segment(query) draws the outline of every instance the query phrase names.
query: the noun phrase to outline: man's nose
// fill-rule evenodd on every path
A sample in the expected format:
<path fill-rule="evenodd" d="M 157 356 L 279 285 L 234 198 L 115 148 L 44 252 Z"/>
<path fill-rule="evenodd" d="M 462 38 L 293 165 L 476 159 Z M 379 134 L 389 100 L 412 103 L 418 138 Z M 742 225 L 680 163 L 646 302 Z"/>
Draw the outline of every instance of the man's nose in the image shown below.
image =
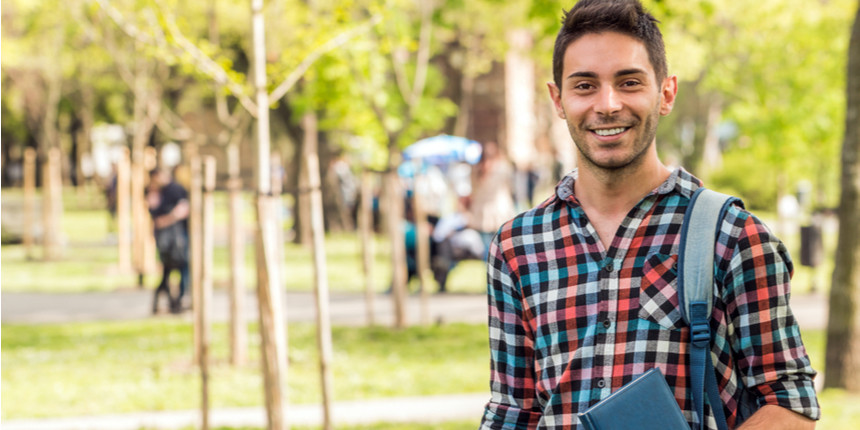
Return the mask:
<path fill-rule="evenodd" d="M 598 95 L 595 107 L 595 112 L 606 115 L 612 115 L 620 111 L 622 107 L 621 99 L 617 89 L 611 86 L 604 86 L 600 91 Z"/>

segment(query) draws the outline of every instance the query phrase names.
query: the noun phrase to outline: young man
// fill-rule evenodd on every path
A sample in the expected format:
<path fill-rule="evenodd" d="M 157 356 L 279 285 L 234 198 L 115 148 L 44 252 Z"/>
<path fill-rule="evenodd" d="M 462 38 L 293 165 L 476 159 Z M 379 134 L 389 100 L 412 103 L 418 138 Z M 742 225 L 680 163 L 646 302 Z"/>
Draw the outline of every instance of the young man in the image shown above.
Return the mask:
<path fill-rule="evenodd" d="M 553 56 L 554 82 L 547 85 L 559 117 L 566 121 L 577 150 L 579 168 L 560 181 L 553 196 L 535 208 L 504 224 L 491 244 L 488 266 L 492 397 L 485 409 L 481 428 L 577 429 L 578 414 L 652 367 L 661 369 L 690 425 L 694 423 L 688 364 L 689 327 L 682 321 L 676 288 L 679 239 L 685 210 L 700 181 L 682 169 L 671 171 L 658 160 L 655 137 L 659 117 L 671 113 L 677 90 L 677 77 L 668 76 L 663 41 L 655 20 L 636 0 L 581 0 L 564 18 Z M 756 218 L 738 206 L 731 208 L 721 223 L 715 251 L 715 277 L 711 351 L 724 410 L 730 429 L 738 425 L 738 408 L 743 386 L 755 396 L 761 408 L 741 426 L 745 428 L 812 428 L 820 415 L 812 380 L 814 375 L 788 302 L 792 264 L 782 243 Z M 706 427 L 716 429 L 714 414 L 705 402 Z"/>

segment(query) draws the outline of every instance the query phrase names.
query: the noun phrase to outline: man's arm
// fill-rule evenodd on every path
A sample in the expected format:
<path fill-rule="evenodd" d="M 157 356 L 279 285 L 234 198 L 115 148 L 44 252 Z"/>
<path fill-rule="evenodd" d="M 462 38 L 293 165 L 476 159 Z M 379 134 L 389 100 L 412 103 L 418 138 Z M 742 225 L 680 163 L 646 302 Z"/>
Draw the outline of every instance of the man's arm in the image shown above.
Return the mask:
<path fill-rule="evenodd" d="M 188 201 L 184 199 L 178 202 L 170 212 L 164 215 L 157 217 L 154 221 L 155 228 L 159 229 L 167 227 L 177 222 L 184 220 L 189 216 L 190 208 Z"/>
<path fill-rule="evenodd" d="M 821 416 L 812 378 L 817 374 L 812 368 L 801 338 L 800 330 L 789 306 L 790 282 L 793 266 L 786 247 L 754 216 L 737 208 L 732 208 L 727 215 L 721 236 L 730 235 L 737 238 L 723 282 L 722 300 L 728 323 L 727 333 L 737 377 L 763 407 L 746 421 L 742 427 L 754 429 L 757 422 L 770 428 L 791 428 L 793 422 L 804 424 L 801 415 L 810 420 L 816 420 Z M 785 426 L 779 422 L 787 419 Z M 722 236 L 723 243 L 729 242 Z"/>
<path fill-rule="evenodd" d="M 806 430 L 815 428 L 815 421 L 805 416 L 779 406 L 771 405 L 765 405 L 755 413 L 745 422 L 737 430 L 761 430 L 770 429 L 793 430 Z"/>
<path fill-rule="evenodd" d="M 491 369 L 490 376 L 491 398 L 485 408 L 480 428 L 484 430 L 505 429 L 535 429 L 540 419 L 541 413 L 535 390 L 534 369 L 534 343 L 524 316 L 523 303 L 510 269 L 499 246 L 498 236 L 491 243 L 488 258 L 488 289 L 490 358 Z"/>

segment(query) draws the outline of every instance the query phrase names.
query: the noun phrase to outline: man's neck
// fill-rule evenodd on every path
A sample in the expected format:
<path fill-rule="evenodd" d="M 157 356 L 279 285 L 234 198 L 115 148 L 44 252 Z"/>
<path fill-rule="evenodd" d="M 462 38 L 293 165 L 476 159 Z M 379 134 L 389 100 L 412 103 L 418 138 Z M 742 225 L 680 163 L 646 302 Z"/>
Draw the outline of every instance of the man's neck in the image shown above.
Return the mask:
<path fill-rule="evenodd" d="M 671 174 L 670 170 L 655 157 L 633 168 L 610 171 L 592 166 L 586 166 L 580 163 L 577 180 L 574 185 L 577 199 L 589 215 L 595 215 L 604 217 L 615 218 L 626 215 L 639 201 L 665 181 Z"/>

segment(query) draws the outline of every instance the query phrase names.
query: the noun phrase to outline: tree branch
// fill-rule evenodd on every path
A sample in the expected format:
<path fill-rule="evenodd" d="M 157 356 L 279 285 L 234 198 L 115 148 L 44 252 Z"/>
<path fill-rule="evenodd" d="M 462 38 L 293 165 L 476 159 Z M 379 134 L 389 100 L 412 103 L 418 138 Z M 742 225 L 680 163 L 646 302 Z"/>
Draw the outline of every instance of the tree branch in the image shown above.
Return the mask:
<path fill-rule="evenodd" d="M 270 103 L 277 101 L 285 95 L 305 73 L 310 66 L 324 54 L 342 45 L 360 33 L 375 25 L 381 21 L 381 16 L 377 15 L 372 18 L 367 22 L 359 26 L 344 32 L 327 42 L 319 48 L 310 53 L 276 88 L 269 96 Z"/>
<path fill-rule="evenodd" d="M 256 111 L 256 104 L 245 93 L 245 88 L 239 83 L 233 80 L 221 66 L 207 56 L 183 36 L 176 26 L 172 15 L 164 12 L 164 8 L 159 6 L 161 12 L 165 19 L 170 35 L 176 42 L 179 49 L 173 49 L 175 54 L 187 54 L 199 71 L 212 78 L 217 83 L 224 85 L 240 102 L 244 108 L 254 115 Z M 121 13 L 106 0 L 91 0 L 99 5 L 122 31 L 135 40 L 148 45 L 159 47 L 165 47 L 166 40 L 159 43 L 158 39 L 142 32 L 132 23 L 125 20 Z"/>
<path fill-rule="evenodd" d="M 432 1 L 421 2 L 422 14 L 420 35 L 419 42 L 419 48 L 416 60 L 416 68 L 415 77 L 412 90 L 409 96 L 408 103 L 411 106 L 415 105 L 420 98 L 424 91 L 429 66 L 430 52 L 430 46 L 432 31 L 432 24 L 431 20 L 433 7 Z"/>
<path fill-rule="evenodd" d="M 191 57 L 194 63 L 200 71 L 214 79 L 217 84 L 224 85 L 239 101 L 245 109 L 255 117 L 257 107 L 255 102 L 247 95 L 244 87 L 239 83 L 230 78 L 226 71 L 217 63 L 200 50 L 197 46 L 189 41 L 176 26 L 175 19 L 172 14 L 166 11 L 160 1 L 158 2 L 160 11 L 165 18 L 165 22 L 167 26 L 167 30 L 182 50 Z"/>

